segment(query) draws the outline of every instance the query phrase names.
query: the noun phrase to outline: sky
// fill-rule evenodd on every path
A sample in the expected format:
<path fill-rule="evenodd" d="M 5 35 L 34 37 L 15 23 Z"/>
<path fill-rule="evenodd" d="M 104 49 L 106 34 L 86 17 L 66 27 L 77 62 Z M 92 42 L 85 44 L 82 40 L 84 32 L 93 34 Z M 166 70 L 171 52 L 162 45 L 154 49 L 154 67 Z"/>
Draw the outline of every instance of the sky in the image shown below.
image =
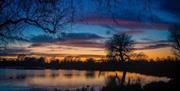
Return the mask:
<path fill-rule="evenodd" d="M 180 1 L 178 0 L 150 0 L 149 4 L 145 4 L 147 0 L 121 0 L 117 3 L 112 1 L 111 5 L 112 5 L 110 10 L 102 4 L 91 0 L 82 0 L 82 3 L 79 5 L 82 5 L 81 9 L 75 8 L 77 12 L 77 16 L 74 16 L 75 19 L 74 22 L 65 25 L 63 29 L 62 29 L 56 34 L 52 34 L 46 33 L 38 28 L 32 26 L 28 26 L 23 29 L 23 35 L 27 37 L 29 41 L 15 42 L 11 43 L 7 49 L 1 49 L 0 56 L 13 56 L 19 54 L 35 55 L 46 56 L 69 56 L 98 57 L 102 57 L 106 55 L 107 51 L 105 47 L 105 41 L 110 38 L 114 34 L 126 33 L 132 36 L 132 39 L 135 40 L 135 48 L 134 52 L 137 53 L 143 52 L 150 58 L 154 58 L 158 57 L 163 58 L 168 56 L 172 56 L 172 54 L 168 39 L 169 35 L 169 28 L 174 24 L 180 24 L 180 5 L 179 7 Z M 74 0 L 74 5 L 78 4 L 78 0 Z M 116 16 L 112 16 L 113 13 Z M 62 38 L 59 36 L 63 36 Z"/>

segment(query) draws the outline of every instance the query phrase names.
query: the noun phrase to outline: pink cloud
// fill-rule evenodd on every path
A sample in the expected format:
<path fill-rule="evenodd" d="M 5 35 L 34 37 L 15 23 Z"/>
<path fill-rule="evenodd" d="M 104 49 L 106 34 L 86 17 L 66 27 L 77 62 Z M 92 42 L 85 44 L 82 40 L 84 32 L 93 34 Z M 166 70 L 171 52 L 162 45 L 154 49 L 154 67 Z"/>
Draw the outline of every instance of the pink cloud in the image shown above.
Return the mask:
<path fill-rule="evenodd" d="M 84 18 L 80 20 L 78 20 L 74 23 L 82 23 L 87 24 L 88 22 L 88 24 L 107 25 L 112 25 L 126 27 L 133 29 L 148 29 L 152 28 L 155 29 L 153 28 L 158 29 L 167 29 L 171 26 L 170 24 L 160 23 L 145 23 L 136 21 L 124 20 L 117 19 L 107 18 L 90 17 L 89 17 L 88 18 Z"/>

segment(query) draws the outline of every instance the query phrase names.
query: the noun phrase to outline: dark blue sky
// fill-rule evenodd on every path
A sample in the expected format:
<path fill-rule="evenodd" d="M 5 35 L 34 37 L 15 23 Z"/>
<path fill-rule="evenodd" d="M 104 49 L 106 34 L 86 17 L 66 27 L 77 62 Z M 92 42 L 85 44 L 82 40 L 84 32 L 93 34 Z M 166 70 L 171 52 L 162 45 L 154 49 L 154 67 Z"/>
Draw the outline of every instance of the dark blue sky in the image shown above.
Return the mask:
<path fill-rule="evenodd" d="M 178 0 L 114 0 L 115 2 L 112 0 L 110 4 L 103 2 L 98 2 L 98 0 L 74 0 L 74 10 L 76 11 L 74 17 L 74 22 L 66 25 L 56 34 L 49 34 L 42 31 L 38 28 L 32 26 L 28 26 L 23 29 L 23 34 L 28 38 L 29 42 L 24 42 L 20 45 L 19 43 L 12 44 L 10 49 L 0 54 L 16 54 L 20 53 L 33 54 L 37 54 L 60 55 L 105 55 L 106 53 L 104 46 L 104 41 L 110 37 L 114 34 L 123 33 L 127 33 L 132 36 L 136 43 L 137 52 L 143 52 L 152 58 L 157 57 L 156 55 L 160 53 L 162 56 L 159 57 L 165 57 L 172 54 L 168 44 L 169 28 L 174 24 L 180 24 L 180 1 Z M 59 35 L 59 34 L 64 33 L 64 38 L 59 38 Z M 14 52 L 15 48 L 18 51 Z M 103 1 L 109 1 L 105 0 Z"/>

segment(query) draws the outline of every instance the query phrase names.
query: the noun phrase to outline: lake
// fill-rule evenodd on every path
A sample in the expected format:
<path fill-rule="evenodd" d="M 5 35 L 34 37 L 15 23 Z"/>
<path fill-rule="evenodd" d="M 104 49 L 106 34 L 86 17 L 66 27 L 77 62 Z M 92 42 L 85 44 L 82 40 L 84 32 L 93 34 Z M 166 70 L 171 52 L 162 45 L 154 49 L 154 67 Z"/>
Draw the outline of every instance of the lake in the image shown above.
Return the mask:
<path fill-rule="evenodd" d="M 73 90 L 78 88 L 87 87 L 94 87 L 96 91 L 97 91 L 103 87 L 104 86 L 105 86 L 109 78 L 114 77 L 115 77 L 120 80 L 123 74 L 123 72 L 121 71 L 101 71 L 103 72 L 97 71 L 89 71 L 69 70 L 53 70 L 49 69 L 43 70 L 31 70 L 13 69 L 0 69 L 0 91 L 12 91 L 16 90 L 21 91 L 32 90 L 32 91 L 41 89 L 52 90 L 56 88 L 64 90 L 69 89 L 69 90 Z M 140 83 L 142 87 L 143 86 L 147 84 L 152 82 L 156 82 L 160 81 L 167 82 L 172 79 L 165 77 L 152 76 L 136 73 L 132 73 L 128 72 L 126 73 L 125 84 L 129 84 Z"/>

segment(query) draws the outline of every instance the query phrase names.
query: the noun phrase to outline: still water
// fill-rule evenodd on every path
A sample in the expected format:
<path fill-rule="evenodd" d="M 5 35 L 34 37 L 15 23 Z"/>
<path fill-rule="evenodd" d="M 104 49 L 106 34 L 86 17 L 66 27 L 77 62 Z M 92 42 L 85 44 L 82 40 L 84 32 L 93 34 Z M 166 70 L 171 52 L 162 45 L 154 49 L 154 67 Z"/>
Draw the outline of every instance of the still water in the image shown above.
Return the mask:
<path fill-rule="evenodd" d="M 64 89 L 70 89 L 70 90 L 83 87 L 87 87 L 88 86 L 93 87 L 97 90 L 106 85 L 107 82 L 109 77 L 116 77 L 120 79 L 120 81 L 123 74 L 123 72 L 119 71 L 102 71 L 104 72 L 96 71 L 89 71 L 69 70 L 49 70 L 51 69 L 43 70 L 30 70 L 10 69 L 0 69 L 0 91 L 12 91 L 16 90 L 21 91 L 32 89 L 36 89 L 41 88 L 50 90 L 55 88 Z M 126 73 L 125 84 L 130 83 L 128 84 L 140 83 L 142 86 L 152 82 L 158 81 L 162 81 L 167 82 L 171 79 L 166 77 L 161 77 L 145 75 L 136 73 L 132 73 L 128 72 Z"/>

